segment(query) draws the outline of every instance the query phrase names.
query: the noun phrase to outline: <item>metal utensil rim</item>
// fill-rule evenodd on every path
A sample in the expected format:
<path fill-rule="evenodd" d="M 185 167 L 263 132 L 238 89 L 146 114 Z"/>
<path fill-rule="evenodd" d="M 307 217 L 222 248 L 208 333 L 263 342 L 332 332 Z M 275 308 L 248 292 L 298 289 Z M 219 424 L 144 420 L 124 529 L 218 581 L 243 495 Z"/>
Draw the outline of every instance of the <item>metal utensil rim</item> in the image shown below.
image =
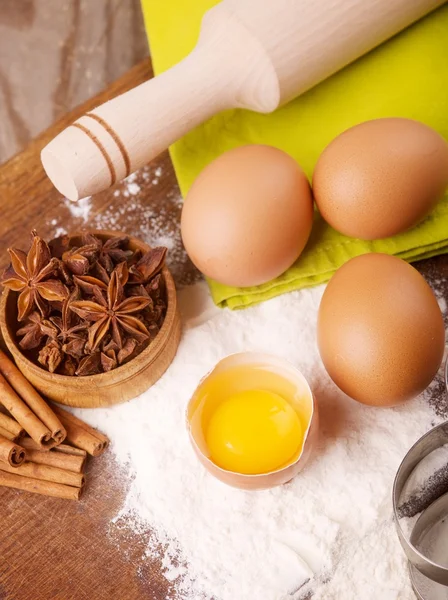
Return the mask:
<path fill-rule="evenodd" d="M 393 516 L 398 536 L 401 544 L 410 563 L 425 576 L 434 581 L 448 586 L 448 568 L 441 565 L 429 559 L 418 550 L 406 537 L 401 527 L 398 512 L 398 504 L 402 490 L 410 474 L 417 464 L 433 451 L 439 447 L 448 443 L 448 421 L 435 427 L 422 436 L 410 449 L 405 456 L 398 469 L 394 481 L 392 498 L 393 502 Z M 421 455 L 421 449 L 427 447 L 427 443 L 432 437 L 443 440 L 443 444 L 428 445 L 429 450 L 425 454 Z M 448 395 L 448 358 L 446 359 L 444 371 L 445 388 Z M 436 575 L 436 580 L 434 577 L 434 572 Z"/>

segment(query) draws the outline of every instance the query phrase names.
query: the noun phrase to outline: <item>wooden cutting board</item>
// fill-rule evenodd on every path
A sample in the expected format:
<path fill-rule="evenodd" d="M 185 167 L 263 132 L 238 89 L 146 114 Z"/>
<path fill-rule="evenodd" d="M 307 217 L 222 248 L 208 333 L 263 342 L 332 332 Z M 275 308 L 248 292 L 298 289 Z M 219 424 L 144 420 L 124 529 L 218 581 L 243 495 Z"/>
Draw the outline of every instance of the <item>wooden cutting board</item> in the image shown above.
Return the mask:
<path fill-rule="evenodd" d="M 163 600 L 176 597 L 161 572 L 161 563 L 155 559 L 143 558 L 146 535 L 136 535 L 123 521 L 111 526 L 111 520 L 117 515 L 126 493 L 120 471 L 109 453 L 88 464 L 88 486 L 81 503 L 74 503 L 0 489 L 0 600 Z M 39 154 L 42 147 L 63 128 L 93 107 L 142 82 L 152 75 L 149 61 L 144 61 L 99 95 L 65 116 L 36 139 L 21 153 L 0 167 L 0 267 L 6 263 L 6 248 L 11 245 L 26 247 L 29 231 L 35 227 L 44 238 L 53 235 L 56 225 L 69 231 L 83 226 L 83 218 L 74 216 L 46 177 L 40 165 Z M 169 158 L 166 152 L 154 161 L 143 176 L 138 176 L 136 181 L 140 189 L 137 201 L 122 183 L 90 200 L 89 225 L 101 214 L 115 215 L 107 226 L 132 233 L 154 226 L 170 235 L 174 241 L 171 266 L 177 282 L 192 282 L 198 275 L 181 250 L 178 226 L 180 212 L 179 192 Z M 445 287 L 445 297 L 448 298 L 448 256 L 421 262 L 419 267 L 429 280 Z M 441 399 L 442 389 L 435 389 L 432 402 L 440 413 L 446 409 Z"/>

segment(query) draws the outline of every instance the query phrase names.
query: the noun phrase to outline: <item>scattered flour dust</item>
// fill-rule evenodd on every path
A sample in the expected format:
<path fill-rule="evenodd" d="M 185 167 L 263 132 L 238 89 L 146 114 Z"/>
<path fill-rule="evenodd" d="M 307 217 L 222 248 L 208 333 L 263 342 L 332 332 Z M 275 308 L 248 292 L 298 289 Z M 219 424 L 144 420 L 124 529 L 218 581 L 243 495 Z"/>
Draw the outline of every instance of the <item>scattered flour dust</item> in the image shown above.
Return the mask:
<path fill-rule="evenodd" d="M 371 600 L 413 600 L 407 568 L 392 522 L 391 491 L 394 476 L 403 456 L 417 438 L 439 421 L 422 397 L 395 409 L 373 409 L 351 401 L 331 383 L 322 366 L 315 343 L 316 318 L 323 287 L 287 294 L 246 310 L 234 312 L 216 309 L 211 303 L 206 286 L 202 283 L 182 289 L 179 298 L 185 326 L 177 356 L 166 374 L 156 385 L 133 401 L 113 408 L 77 412 L 84 418 L 110 435 L 117 461 L 129 469 L 131 484 L 125 505 L 116 520 L 127 519 L 136 531 L 155 531 L 155 539 L 148 535 L 147 557 L 160 552 L 166 578 L 175 584 L 172 600 Z M 289 360 L 307 376 L 319 402 L 321 438 L 310 465 L 289 484 L 262 492 L 245 492 L 226 486 L 207 473 L 193 454 L 185 427 L 185 407 L 198 382 L 223 356 L 240 351 L 272 352 Z"/>
<path fill-rule="evenodd" d="M 87 223 L 89 219 L 91 208 L 91 196 L 79 200 L 75 202 L 68 199 L 64 197 L 64 203 L 71 213 L 72 217 L 80 219 L 85 223 Z"/>
<path fill-rule="evenodd" d="M 159 198 L 156 207 L 154 205 L 151 187 L 158 184 L 163 175 L 162 167 L 152 167 L 148 165 L 124 179 L 112 193 L 112 201 L 99 212 L 95 206 L 95 200 L 89 197 L 73 202 L 66 198 L 63 199 L 63 204 L 70 214 L 71 220 L 71 230 L 82 230 L 86 227 L 116 231 L 125 231 L 153 246 L 164 246 L 168 248 L 167 263 L 178 285 L 190 284 L 198 279 L 198 274 L 189 260 L 183 247 L 180 231 L 180 216 L 182 199 L 178 190 L 167 190 L 163 201 Z M 66 228 L 60 225 L 60 215 L 49 214 L 48 223 L 53 238 L 67 233 Z"/>

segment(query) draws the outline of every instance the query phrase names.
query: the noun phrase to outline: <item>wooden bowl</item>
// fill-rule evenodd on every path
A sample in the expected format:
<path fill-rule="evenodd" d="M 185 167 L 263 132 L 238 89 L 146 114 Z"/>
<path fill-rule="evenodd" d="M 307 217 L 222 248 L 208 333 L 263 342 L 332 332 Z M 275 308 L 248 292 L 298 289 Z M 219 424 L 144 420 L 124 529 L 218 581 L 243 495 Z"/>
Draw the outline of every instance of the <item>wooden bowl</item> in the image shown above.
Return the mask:
<path fill-rule="evenodd" d="M 177 299 L 174 281 L 168 269 L 164 267 L 162 271 L 166 287 L 167 299 L 167 312 L 160 331 L 148 347 L 127 363 L 109 372 L 88 376 L 67 376 L 51 373 L 34 363 L 25 356 L 18 345 L 15 333 L 17 329 L 17 293 L 5 289 L 0 302 L 0 325 L 4 340 L 18 367 L 31 384 L 46 397 L 61 404 L 83 408 L 105 407 L 127 401 L 139 395 L 155 383 L 167 369 L 175 356 L 180 339 L 181 325 L 177 307 Z M 108 238 L 120 236 L 124 233 L 109 231 L 91 231 L 104 242 Z M 140 249 L 145 252 L 151 249 L 148 245 L 130 236 L 129 248 Z M 80 234 L 71 237 L 72 245 L 81 245 Z"/>

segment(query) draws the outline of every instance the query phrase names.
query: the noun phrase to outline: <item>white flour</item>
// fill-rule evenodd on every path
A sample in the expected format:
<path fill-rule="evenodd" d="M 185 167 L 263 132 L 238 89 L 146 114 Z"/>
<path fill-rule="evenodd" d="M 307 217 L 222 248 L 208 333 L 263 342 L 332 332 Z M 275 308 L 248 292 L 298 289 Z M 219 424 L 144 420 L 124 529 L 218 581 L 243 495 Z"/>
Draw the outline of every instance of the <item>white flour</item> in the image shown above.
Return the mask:
<path fill-rule="evenodd" d="M 146 166 L 122 180 L 114 191 L 111 203 L 97 212 L 94 199 L 89 197 L 74 203 L 65 197 L 63 201 L 64 207 L 69 211 L 72 225 L 69 232 L 82 230 L 88 227 L 93 229 L 122 230 L 144 241 L 154 247 L 161 245 L 168 247 L 167 264 L 176 280 L 177 284 L 190 284 L 198 279 L 198 273 L 189 261 L 181 241 L 180 226 L 181 196 L 177 190 L 168 190 L 163 201 L 154 205 L 151 186 L 158 185 L 163 176 L 163 168 Z M 54 237 L 67 233 L 66 228 L 60 226 L 60 215 L 52 211 L 48 216 L 47 224 L 50 228 L 50 236 Z"/>
<path fill-rule="evenodd" d="M 69 210 L 71 214 L 75 219 L 77 218 L 82 219 L 83 223 L 87 223 L 90 215 L 91 207 L 91 196 L 79 200 L 75 202 L 68 199 L 64 197 L 64 204 Z"/>
<path fill-rule="evenodd" d="M 162 380 L 134 401 L 114 408 L 77 412 L 111 437 L 117 461 L 128 469 L 133 480 L 124 508 L 117 519 L 128 519 L 136 531 L 151 527 L 156 536 L 148 541 L 148 555 L 156 554 L 161 542 L 165 576 L 175 584 L 173 599 L 260 600 L 306 599 L 323 600 L 413 600 L 407 569 L 392 523 L 391 492 L 394 475 L 403 456 L 416 439 L 438 421 L 422 398 L 395 409 L 372 409 L 350 400 L 332 384 L 323 368 L 315 344 L 316 315 L 323 287 L 291 293 L 238 313 L 214 308 L 203 283 L 183 289 L 179 295 L 185 325 L 183 337 L 175 360 Z M 185 427 L 185 407 L 200 378 L 210 370 L 218 360 L 231 353 L 248 350 L 275 353 L 291 361 L 307 376 L 318 400 L 322 435 L 313 459 L 305 471 L 287 485 L 263 492 L 245 492 L 227 487 L 208 474 L 198 462 L 190 446 Z"/>

